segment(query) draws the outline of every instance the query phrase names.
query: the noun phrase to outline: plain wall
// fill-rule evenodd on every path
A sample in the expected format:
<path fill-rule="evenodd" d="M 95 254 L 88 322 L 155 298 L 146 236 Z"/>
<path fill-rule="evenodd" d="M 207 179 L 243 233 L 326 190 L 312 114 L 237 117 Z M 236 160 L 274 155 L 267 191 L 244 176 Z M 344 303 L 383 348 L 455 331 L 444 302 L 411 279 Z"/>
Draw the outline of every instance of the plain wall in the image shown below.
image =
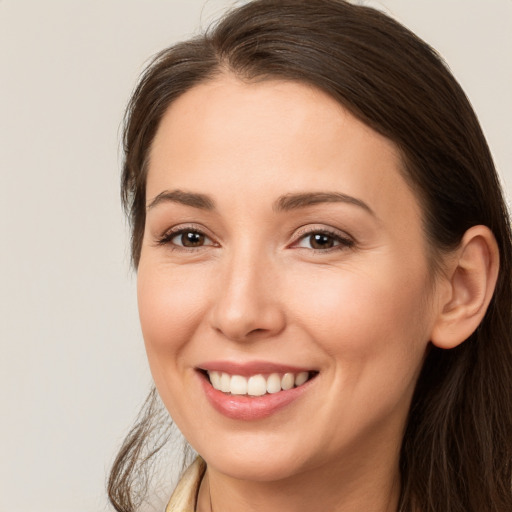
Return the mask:
<path fill-rule="evenodd" d="M 135 276 L 129 267 L 128 236 L 119 201 L 119 133 L 124 107 L 145 62 L 152 54 L 177 40 L 189 37 L 232 2 L 193 0 L 0 0 L 0 300 L 0 411 L 0 512 L 94 512 L 108 509 L 104 488 L 107 471 L 119 444 L 151 384 L 136 312 Z M 439 50 L 464 87 L 479 116 L 508 193 L 512 198 L 512 0 L 382 0 L 379 4 Z"/>

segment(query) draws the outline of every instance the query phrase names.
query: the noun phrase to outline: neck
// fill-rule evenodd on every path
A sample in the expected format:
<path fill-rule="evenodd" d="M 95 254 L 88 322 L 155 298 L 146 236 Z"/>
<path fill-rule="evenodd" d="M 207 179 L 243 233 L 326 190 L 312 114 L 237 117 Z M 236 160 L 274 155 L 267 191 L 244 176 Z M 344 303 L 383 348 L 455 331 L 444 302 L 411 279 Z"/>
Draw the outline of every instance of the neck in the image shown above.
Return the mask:
<path fill-rule="evenodd" d="M 391 464 L 378 464 L 375 460 L 359 461 L 356 467 L 352 464 L 342 464 L 319 467 L 306 472 L 276 481 L 247 481 L 233 478 L 208 467 L 200 489 L 197 512 L 233 512 L 241 510 L 248 512 L 309 512 L 313 510 L 328 510 L 332 512 L 396 512 L 400 493 L 400 481 L 398 467 L 398 456 Z"/>

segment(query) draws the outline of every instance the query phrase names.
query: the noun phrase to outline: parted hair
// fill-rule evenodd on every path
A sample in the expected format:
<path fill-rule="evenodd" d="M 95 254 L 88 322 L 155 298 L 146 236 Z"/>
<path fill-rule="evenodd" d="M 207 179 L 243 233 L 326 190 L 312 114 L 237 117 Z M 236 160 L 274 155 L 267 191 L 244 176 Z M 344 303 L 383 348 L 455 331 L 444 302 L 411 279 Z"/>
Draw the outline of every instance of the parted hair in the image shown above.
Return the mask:
<path fill-rule="evenodd" d="M 436 51 L 398 22 L 374 9 L 340 0 L 254 0 L 231 11 L 199 37 L 175 45 L 158 54 L 144 72 L 130 100 L 125 116 L 122 198 L 132 229 L 131 249 L 134 266 L 138 266 L 145 223 L 147 165 L 150 148 L 162 117 L 173 100 L 197 85 L 228 72 L 247 82 L 274 79 L 297 81 L 323 90 L 360 120 L 395 143 L 401 154 L 404 176 L 422 207 L 424 232 L 430 246 L 433 273 L 442 254 L 457 247 L 468 227 L 481 224 L 491 228 L 500 250 L 500 269 L 495 293 L 479 329 L 455 349 L 445 350 L 430 346 L 417 383 L 403 437 L 400 456 L 401 490 L 399 512 L 512 512 L 512 250 L 510 221 L 488 145 L 467 97 Z M 169 420 L 156 411 L 157 396 L 153 390 L 113 464 L 108 485 L 109 498 L 117 512 L 135 512 L 147 491 L 148 468 L 167 438 Z"/>

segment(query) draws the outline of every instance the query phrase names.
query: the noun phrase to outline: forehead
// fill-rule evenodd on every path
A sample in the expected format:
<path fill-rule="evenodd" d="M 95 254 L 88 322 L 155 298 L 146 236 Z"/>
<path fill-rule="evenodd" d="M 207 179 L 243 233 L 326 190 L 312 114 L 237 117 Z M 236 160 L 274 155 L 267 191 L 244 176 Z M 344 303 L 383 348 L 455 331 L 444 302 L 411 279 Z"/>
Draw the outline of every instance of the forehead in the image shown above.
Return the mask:
<path fill-rule="evenodd" d="M 402 176 L 402 161 L 399 151 L 393 143 L 357 119 L 332 98 L 316 88 L 296 82 L 272 80 L 246 84 L 229 74 L 193 88 L 181 96 L 169 107 L 162 120 L 151 148 L 147 192 L 148 199 L 169 188 L 213 192 L 221 199 L 235 201 L 232 191 L 236 188 L 239 200 L 251 200 L 258 191 L 264 197 L 304 191 L 335 191 L 360 197 L 377 211 L 389 213 L 398 206 L 397 198 L 401 198 L 401 205 L 418 214 L 419 205 Z"/>

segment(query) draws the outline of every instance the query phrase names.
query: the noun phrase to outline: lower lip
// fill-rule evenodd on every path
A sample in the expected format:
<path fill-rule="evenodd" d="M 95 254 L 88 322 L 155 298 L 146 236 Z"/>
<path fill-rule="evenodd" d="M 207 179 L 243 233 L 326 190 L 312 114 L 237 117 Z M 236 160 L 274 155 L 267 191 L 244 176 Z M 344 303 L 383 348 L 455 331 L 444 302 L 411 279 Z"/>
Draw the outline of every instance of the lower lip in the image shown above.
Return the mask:
<path fill-rule="evenodd" d="M 202 373 L 200 374 L 202 386 L 208 400 L 215 410 L 227 417 L 232 419 L 248 421 L 252 421 L 266 418 L 276 413 L 290 404 L 301 396 L 310 386 L 313 379 L 298 387 L 276 393 L 255 397 L 227 394 L 213 388 L 207 377 Z"/>

